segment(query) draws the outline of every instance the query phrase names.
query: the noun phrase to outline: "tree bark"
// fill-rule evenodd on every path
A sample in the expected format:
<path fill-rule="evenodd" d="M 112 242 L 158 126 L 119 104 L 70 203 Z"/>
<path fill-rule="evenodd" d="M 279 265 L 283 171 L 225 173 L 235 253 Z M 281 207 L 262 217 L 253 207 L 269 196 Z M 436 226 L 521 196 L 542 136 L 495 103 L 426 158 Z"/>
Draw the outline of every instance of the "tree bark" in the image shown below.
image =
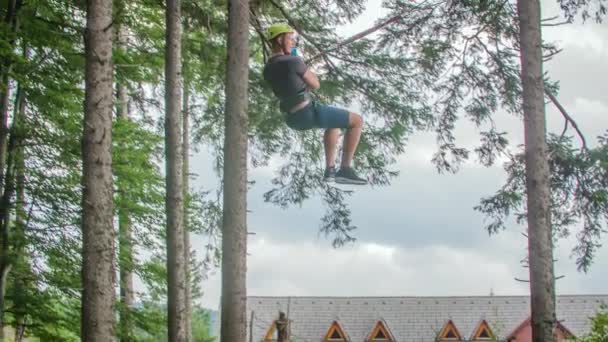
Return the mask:
<path fill-rule="evenodd" d="M 186 301 L 185 305 L 186 311 L 186 323 L 187 341 L 192 341 L 192 299 L 191 288 L 192 284 L 190 255 L 191 251 L 190 240 L 190 234 L 188 216 L 189 186 L 189 152 L 190 146 L 189 141 L 190 137 L 189 130 L 189 115 L 190 117 L 189 106 L 190 92 L 188 86 L 188 82 L 184 81 L 183 108 L 183 180 L 184 198 L 185 202 L 184 207 L 184 236 L 184 261 L 186 268 L 186 280 L 185 295 Z M 187 26 L 185 28 L 187 31 Z"/>
<path fill-rule="evenodd" d="M 25 93 L 21 85 L 19 84 L 15 101 L 15 113 L 12 131 L 15 135 L 14 150 L 8 150 L 8 158 L 14 158 L 15 198 L 15 220 L 13 236 L 11 240 L 14 250 L 16 261 L 19 265 L 19 269 L 17 273 L 12 273 L 13 288 L 18 290 L 13 294 L 13 299 L 15 322 L 15 341 L 19 341 L 23 340 L 25 334 L 27 309 L 25 299 L 28 283 L 26 279 L 31 273 L 29 261 L 29 257 L 23 253 L 25 243 L 25 231 L 27 222 L 25 207 L 25 172 L 24 149 L 23 144 L 27 133 L 23 131 L 22 123 L 24 122 L 26 106 Z M 27 48 L 24 48 L 24 54 L 25 58 L 29 58 Z"/>
<path fill-rule="evenodd" d="M 0 337 L 2 337 L 4 325 L 5 296 L 8 283 L 8 276 L 18 259 L 24 257 L 21 255 L 23 236 L 19 220 L 22 216 L 17 201 L 12 202 L 16 192 L 19 192 L 19 197 L 23 197 L 23 184 L 18 182 L 23 182 L 22 153 L 20 153 L 22 138 L 21 123 L 25 114 L 25 100 L 22 87 L 19 85 L 15 100 L 14 113 L 14 119 L 6 152 L 7 156 L 6 176 L 5 179 L 6 183 L 0 201 L 0 236 L 2 249 L 0 255 Z M 14 207 L 16 216 L 15 229 L 11 230 L 11 212 Z M 21 274 L 17 274 L 14 279 L 16 285 Z M 16 319 L 19 315 L 18 308 L 15 313 Z"/>
<path fill-rule="evenodd" d="M 119 236 L 120 284 L 120 294 L 121 310 L 119 326 L 121 340 L 126 341 L 132 341 L 132 332 L 131 311 L 134 301 L 133 270 L 133 264 L 134 260 L 133 253 L 133 241 L 130 214 L 126 208 L 120 208 L 118 212 Z M 129 98 L 127 92 L 127 87 L 122 83 L 117 83 L 117 114 L 118 120 L 126 121 L 130 120 L 129 105 Z M 118 41 L 118 47 L 126 52 L 126 33 L 124 27 L 120 26 L 117 31 Z"/>
<path fill-rule="evenodd" d="M 119 223 L 119 241 L 120 275 L 120 294 L 121 310 L 119 326 L 120 332 L 121 341 L 131 341 L 132 332 L 131 311 L 134 301 L 133 272 L 133 263 L 132 238 L 131 224 L 129 215 L 125 210 L 121 210 L 118 215 Z"/>
<path fill-rule="evenodd" d="M 539 0 L 518 0 L 518 11 L 520 27 L 521 60 L 522 68 L 523 100 L 525 139 L 525 149 L 528 225 L 532 332 L 534 342 L 552 342 L 556 340 L 553 331 L 556 320 L 555 307 L 555 287 L 553 259 L 552 231 L 550 215 L 550 173 L 548 161 L 548 149 L 546 141 L 546 127 L 541 38 L 541 9 Z"/>
<path fill-rule="evenodd" d="M 166 200 L 167 222 L 167 259 L 168 293 L 168 337 L 170 342 L 180 342 L 187 341 L 186 316 L 186 266 L 184 258 L 184 219 L 182 141 L 181 98 L 181 0 L 167 0 L 166 15 L 166 28 L 165 80 L 166 84 L 165 98 L 166 112 L 165 121 L 166 167 Z"/>
<path fill-rule="evenodd" d="M 0 268 L 0 338 L 4 339 L 4 322 L 5 298 L 8 281 L 8 276 L 13 266 L 15 256 L 11 250 L 9 226 L 11 204 L 11 200 L 15 191 L 15 181 L 14 166 L 15 158 L 14 154 L 15 146 L 15 137 L 13 133 L 9 140 L 8 151 L 10 155 L 7 162 L 5 183 L 4 191 L 0 200 L 0 239 L 1 239 Z"/>
<path fill-rule="evenodd" d="M 15 225 L 17 234 L 20 240 L 16 245 L 16 252 L 18 256 L 22 261 L 24 267 L 27 267 L 27 274 L 30 274 L 30 270 L 29 257 L 23 254 L 23 250 L 25 242 L 25 233 L 27 217 L 25 206 L 25 165 L 23 145 L 25 131 L 20 133 L 23 134 L 17 142 L 16 153 L 15 171 L 16 189 L 15 216 L 16 221 Z M 25 334 L 26 324 L 26 316 L 29 310 L 24 303 L 16 303 L 15 304 L 16 309 L 15 316 L 16 325 L 15 330 L 15 341 L 18 342 L 23 340 Z M 16 111 L 20 117 L 15 119 L 15 124 L 23 122 L 25 115 L 26 102 L 25 101 L 25 95 L 22 89 L 18 90 Z M 20 274 L 13 274 L 14 284 L 14 289 L 24 289 L 28 286 L 25 273 L 20 272 Z M 24 294 L 20 294 L 20 298 L 24 296 Z"/>
<path fill-rule="evenodd" d="M 113 225 L 113 185 L 111 164 L 112 120 L 113 97 L 112 36 L 112 0 L 87 0 L 87 24 L 85 34 L 85 110 L 82 145 L 83 171 L 82 186 L 83 184 L 82 215 L 83 232 L 82 305 L 82 341 L 115 341 L 115 315 L 114 311 L 115 297 L 115 233 Z"/>
<path fill-rule="evenodd" d="M 6 166 L 7 160 L 7 147 L 9 131 L 8 127 L 9 115 L 8 115 L 10 96 L 10 79 L 9 75 L 12 67 L 12 60 L 2 60 L 0 63 L 0 166 L 0 193 L 2 193 L 2 206 L 0 210 L 2 217 L 0 220 L 0 323 L 0 340 L 4 340 L 4 321 L 5 295 L 9 273 L 12 267 L 12 263 L 10 259 L 8 223 L 9 217 L 9 208 L 4 206 L 4 198 L 9 193 L 11 197 L 14 190 L 14 183 L 12 190 L 7 190 L 5 184 L 9 171 Z M 7 9 L 4 21 L 6 25 L 10 28 L 12 34 L 16 34 L 18 30 L 18 23 L 17 16 L 18 10 L 21 4 L 21 0 L 9 0 L 7 3 Z M 15 44 L 15 38 L 11 37 L 9 41 L 10 48 L 14 50 Z M 10 203 L 10 196 L 8 200 Z"/>
<path fill-rule="evenodd" d="M 4 191 L 4 180 L 5 174 L 7 141 L 9 132 L 8 125 L 8 121 L 9 117 L 8 113 L 10 97 L 10 72 L 13 64 L 11 60 L 2 60 L 0 67 L 0 77 L 1 81 L 0 88 L 0 192 Z M 22 0 L 9 0 L 7 3 L 7 11 L 4 20 L 5 24 L 10 28 L 12 34 L 16 34 L 19 29 L 19 22 L 17 18 L 17 15 L 22 3 Z M 13 36 L 9 41 L 9 43 L 11 50 L 15 48 L 15 39 Z"/>
<path fill-rule="evenodd" d="M 247 110 L 248 100 L 248 61 L 249 5 L 248 1 L 228 0 L 229 24 L 227 50 L 227 55 L 224 158 L 223 189 L 222 287 L 221 312 L 221 342 L 246 342 L 246 274 L 247 228 L 246 221 L 247 211 L 247 152 L 248 142 L 247 138 L 248 120 Z"/>

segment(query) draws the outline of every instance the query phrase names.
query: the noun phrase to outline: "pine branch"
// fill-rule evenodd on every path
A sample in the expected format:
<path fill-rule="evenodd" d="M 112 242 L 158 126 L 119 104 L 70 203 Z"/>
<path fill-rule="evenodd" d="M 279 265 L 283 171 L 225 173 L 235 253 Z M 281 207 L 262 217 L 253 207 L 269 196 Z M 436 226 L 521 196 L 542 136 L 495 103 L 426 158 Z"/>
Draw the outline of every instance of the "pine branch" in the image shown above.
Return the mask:
<path fill-rule="evenodd" d="M 549 27 L 556 26 L 560 26 L 568 24 L 572 23 L 569 20 L 556 23 L 548 23 L 550 22 L 560 18 L 558 17 L 560 16 L 555 16 L 547 18 L 541 20 L 541 26 L 545 26 Z"/>
<path fill-rule="evenodd" d="M 338 49 L 360 39 L 361 39 L 369 35 L 402 18 L 404 14 L 403 13 L 390 18 L 384 22 L 383 22 L 368 29 L 358 33 L 352 36 L 337 44 L 335 47 L 320 51 L 321 52 L 307 61 L 308 62 L 313 61 L 318 58 L 322 55 Z"/>
<path fill-rule="evenodd" d="M 84 33 L 85 29 L 85 27 L 75 26 L 68 23 L 64 23 L 37 16 L 32 17 L 36 20 L 49 24 L 57 26 L 64 28 L 69 28 L 79 33 Z M 64 32 L 61 32 L 53 31 L 53 33 L 65 35 L 68 35 Z"/>
<path fill-rule="evenodd" d="M 550 60 L 556 55 L 562 52 L 564 50 L 562 49 L 556 49 L 553 51 L 551 51 L 545 55 L 543 55 L 543 61 L 546 62 Z"/>
<path fill-rule="evenodd" d="M 266 60 L 269 55 L 270 57 L 270 46 L 268 42 L 263 33 L 262 27 L 260 22 L 254 9 L 250 7 L 251 19 L 251 23 L 254 28 L 258 34 L 262 43 L 263 53 L 263 58 L 265 62 Z"/>
<path fill-rule="evenodd" d="M 582 143 L 582 150 L 588 150 L 586 140 L 583 134 L 579 128 L 575 120 L 569 115 L 565 109 L 557 99 L 551 92 L 549 89 L 545 88 L 545 93 L 557 108 L 564 117 L 567 122 L 569 122 L 576 131 Z M 562 134 L 565 133 L 565 128 Z"/>
<path fill-rule="evenodd" d="M 563 25 L 572 24 L 568 21 L 563 21 L 565 22 L 553 23 L 546 23 L 541 24 L 541 26 L 546 27 L 562 26 Z"/>
<path fill-rule="evenodd" d="M 563 138 L 564 137 L 566 132 L 569 127 L 569 122 L 570 121 L 566 120 L 564 122 L 564 127 L 560 136 L 560 138 Z"/>

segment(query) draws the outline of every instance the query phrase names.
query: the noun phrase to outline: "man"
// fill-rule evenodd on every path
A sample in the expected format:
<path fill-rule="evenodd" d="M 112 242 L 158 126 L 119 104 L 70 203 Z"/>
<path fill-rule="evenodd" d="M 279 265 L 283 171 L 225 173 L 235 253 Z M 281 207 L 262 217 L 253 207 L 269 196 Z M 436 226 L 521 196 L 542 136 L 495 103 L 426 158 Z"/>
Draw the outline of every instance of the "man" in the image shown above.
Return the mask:
<path fill-rule="evenodd" d="M 316 128 L 325 128 L 324 141 L 326 168 L 324 175 L 326 181 L 336 180 L 335 183 L 367 185 L 367 180 L 358 176 L 351 166 L 354 154 L 360 138 L 363 122 L 362 117 L 358 114 L 334 107 L 321 104 L 310 99 L 309 90 L 316 90 L 320 88 L 319 78 L 306 66 L 301 57 L 291 55 L 291 50 L 295 44 L 295 32 L 288 24 L 274 24 L 268 28 L 268 37 L 272 45 L 272 53 L 264 69 L 264 79 L 269 82 L 275 95 L 279 98 L 281 111 L 285 113 L 286 123 L 290 128 L 297 130 L 306 130 Z M 340 129 L 347 129 L 344 137 L 343 152 L 340 168 L 336 173 L 335 165 L 337 142 Z"/>

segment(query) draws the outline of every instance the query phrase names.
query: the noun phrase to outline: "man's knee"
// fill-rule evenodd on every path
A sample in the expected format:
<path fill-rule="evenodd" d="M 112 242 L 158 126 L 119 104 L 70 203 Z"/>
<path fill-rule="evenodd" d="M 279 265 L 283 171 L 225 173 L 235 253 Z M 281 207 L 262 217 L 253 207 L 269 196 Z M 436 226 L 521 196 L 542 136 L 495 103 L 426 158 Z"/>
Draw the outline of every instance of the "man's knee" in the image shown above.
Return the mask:
<path fill-rule="evenodd" d="M 352 128 L 359 128 L 363 126 L 363 120 L 362 116 L 356 113 L 349 113 L 349 126 Z"/>

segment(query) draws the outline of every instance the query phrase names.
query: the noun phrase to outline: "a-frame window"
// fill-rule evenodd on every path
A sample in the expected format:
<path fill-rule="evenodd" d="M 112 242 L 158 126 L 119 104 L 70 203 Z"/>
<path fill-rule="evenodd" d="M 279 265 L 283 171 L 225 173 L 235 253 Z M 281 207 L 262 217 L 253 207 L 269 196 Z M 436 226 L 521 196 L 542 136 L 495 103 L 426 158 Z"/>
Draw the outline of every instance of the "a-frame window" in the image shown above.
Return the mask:
<path fill-rule="evenodd" d="M 459 332 L 454 324 L 450 319 L 445 325 L 441 331 L 439 335 L 439 341 L 459 341 L 461 340 L 461 336 Z"/>
<path fill-rule="evenodd" d="M 276 322 L 273 322 L 269 328 L 268 329 L 264 339 L 264 342 L 270 342 L 275 341 L 277 340 L 276 335 Z"/>
<path fill-rule="evenodd" d="M 337 321 L 334 321 L 327 332 L 324 339 L 324 342 L 347 342 L 346 336 L 344 332 L 340 326 Z"/>
<path fill-rule="evenodd" d="M 385 326 L 382 321 L 378 321 L 369 339 L 370 342 L 393 342 L 393 340 L 388 330 Z"/>
<path fill-rule="evenodd" d="M 473 336 L 472 340 L 475 341 L 480 341 L 491 340 L 494 336 L 488 324 L 484 319 L 478 326 Z"/>

